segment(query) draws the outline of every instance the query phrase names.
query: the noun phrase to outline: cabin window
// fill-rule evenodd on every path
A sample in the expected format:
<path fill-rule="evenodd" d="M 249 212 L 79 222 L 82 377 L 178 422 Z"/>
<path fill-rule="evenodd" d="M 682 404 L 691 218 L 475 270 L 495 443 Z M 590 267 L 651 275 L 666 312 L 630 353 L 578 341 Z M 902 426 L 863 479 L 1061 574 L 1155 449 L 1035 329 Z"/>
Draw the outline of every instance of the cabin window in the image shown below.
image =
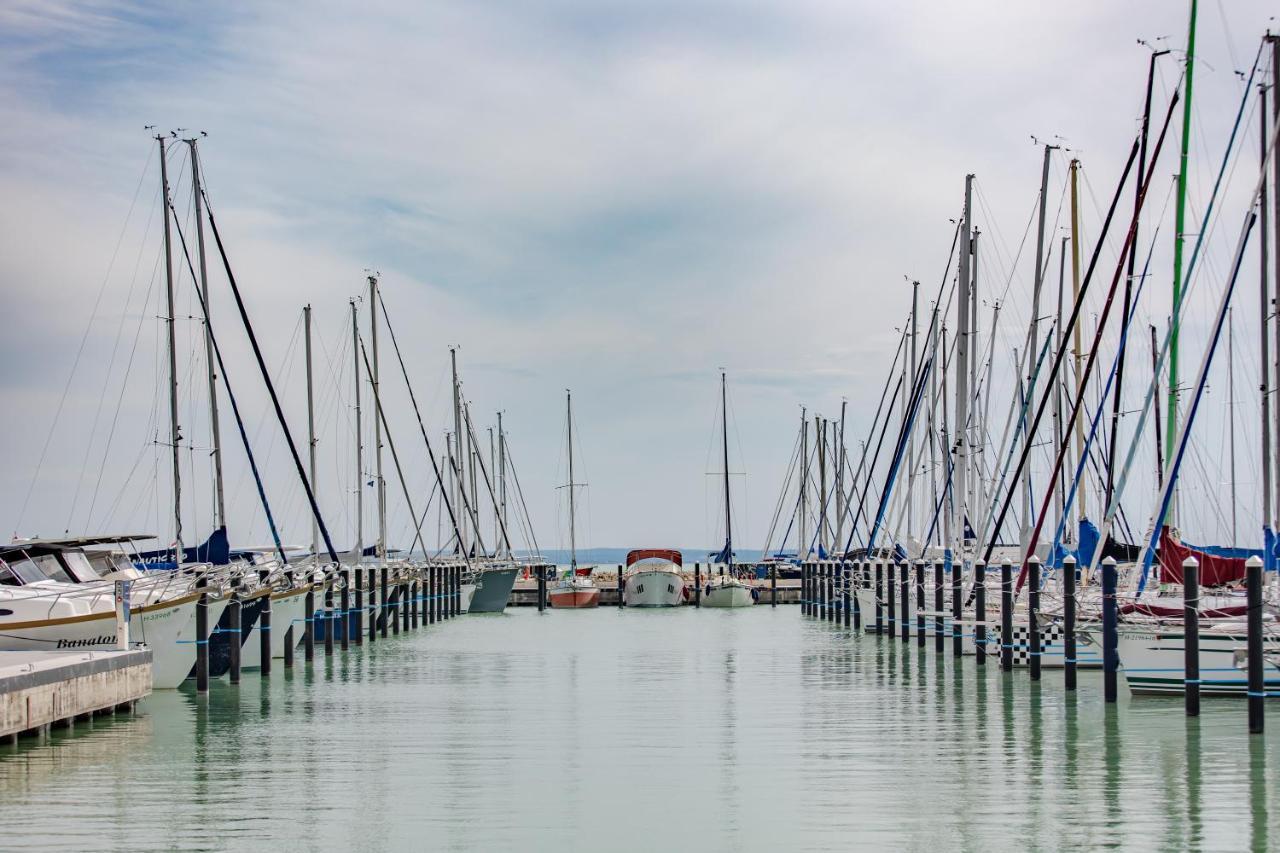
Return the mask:
<path fill-rule="evenodd" d="M 675 589 L 673 584 L 668 584 L 668 592 L 670 593 L 674 593 Z"/>
<path fill-rule="evenodd" d="M 79 582 L 85 582 L 101 579 L 101 574 L 97 571 L 84 552 L 74 551 L 65 551 L 61 556 L 67 567 Z"/>
<path fill-rule="evenodd" d="M 641 584 L 637 586 L 637 594 L 645 592 L 644 591 L 644 586 L 645 585 Z"/>
<path fill-rule="evenodd" d="M 60 565 L 55 555 L 45 554 L 33 557 L 24 555 L 19 558 L 6 561 L 6 566 L 10 574 L 0 581 L 9 585 L 21 585 L 50 580 L 73 582 Z"/>

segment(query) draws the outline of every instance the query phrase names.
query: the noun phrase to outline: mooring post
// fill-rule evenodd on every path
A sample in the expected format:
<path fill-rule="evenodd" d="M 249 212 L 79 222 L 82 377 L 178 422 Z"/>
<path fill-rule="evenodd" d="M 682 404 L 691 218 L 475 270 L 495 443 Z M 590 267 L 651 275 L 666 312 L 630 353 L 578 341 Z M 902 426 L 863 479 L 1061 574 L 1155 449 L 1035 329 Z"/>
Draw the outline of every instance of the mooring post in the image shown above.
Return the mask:
<path fill-rule="evenodd" d="M 625 606 L 624 595 L 624 578 L 623 574 L 624 568 L 622 565 L 617 565 L 617 572 L 616 584 L 617 594 L 617 607 L 621 609 Z"/>
<path fill-rule="evenodd" d="M 926 618 L 923 614 L 926 609 L 925 584 L 925 572 L 926 562 L 922 559 L 917 559 L 915 563 L 916 609 L 916 623 L 917 645 L 922 648 L 926 645 Z"/>
<path fill-rule="evenodd" d="M 1039 682 L 1041 675 L 1041 663 L 1042 647 L 1038 622 L 1041 578 L 1041 564 L 1039 558 L 1033 555 L 1028 561 L 1028 620 L 1029 666 L 1030 680 Z"/>
<path fill-rule="evenodd" d="M 114 585 L 114 597 L 116 638 L 115 649 L 122 651 L 128 651 L 130 646 L 129 626 L 130 618 L 130 596 L 132 580 L 115 580 Z"/>
<path fill-rule="evenodd" d="M 1200 716 L 1200 689 L 1201 685 L 1199 651 L 1199 591 L 1198 562 L 1195 557 L 1188 556 L 1183 562 L 1184 623 L 1185 712 L 1187 716 Z"/>
<path fill-rule="evenodd" d="M 935 652 L 940 655 L 945 652 L 944 616 L 944 573 L 945 565 L 943 560 L 939 559 L 934 561 L 934 610 Z"/>
<path fill-rule="evenodd" d="M 852 613 L 852 625 L 855 632 L 862 630 L 862 618 L 860 602 L 857 594 L 858 590 L 869 587 L 869 567 L 865 560 L 853 563 L 853 576 L 855 580 L 852 595 L 851 607 Z"/>
<path fill-rule="evenodd" d="M 883 584 L 883 561 L 875 560 L 874 595 L 875 607 L 874 618 L 874 628 L 878 639 L 881 635 L 884 627 L 883 618 L 883 597 L 884 593 Z"/>
<path fill-rule="evenodd" d="M 401 581 L 398 587 L 401 600 L 401 627 L 407 633 L 410 629 L 411 611 L 415 605 L 411 596 L 411 583 L 402 577 Z"/>
<path fill-rule="evenodd" d="M 694 571 L 694 584 L 695 588 L 694 597 L 694 604 L 695 608 L 700 608 L 701 604 L 702 592 L 700 568 L 700 563 L 695 562 Z"/>
<path fill-rule="evenodd" d="M 259 582 L 261 586 L 267 587 L 265 591 L 259 617 L 259 636 L 260 676 L 265 677 L 270 675 L 271 669 L 271 650 L 272 608 L 271 591 L 267 581 L 269 572 L 264 568 L 260 568 L 258 572 Z"/>
<path fill-rule="evenodd" d="M 827 588 L 828 592 L 827 599 L 828 604 L 827 617 L 827 622 L 836 622 L 840 621 L 837 575 L 837 564 L 830 560 L 826 562 L 827 570 Z"/>
<path fill-rule="evenodd" d="M 239 593 L 240 582 L 238 577 L 233 577 L 231 581 L 231 599 L 228 605 L 230 667 L 229 674 L 229 680 L 231 684 L 239 684 L 241 675 L 241 645 L 243 641 L 241 603 Z"/>
<path fill-rule="evenodd" d="M 340 612 L 338 623 L 340 633 L 340 648 L 344 651 L 348 651 L 350 639 L 350 571 L 344 564 L 340 571 L 340 579 L 341 587 L 339 600 L 340 606 Z"/>
<path fill-rule="evenodd" d="M 335 629 L 333 615 L 334 606 L 333 591 L 333 572 L 326 570 L 324 574 L 324 615 L 323 620 L 325 633 L 324 640 L 325 657 L 332 657 L 334 650 L 334 639 Z"/>
<path fill-rule="evenodd" d="M 363 647 L 363 616 L 364 606 L 362 584 L 363 586 L 363 572 L 360 566 L 356 565 L 353 572 L 354 601 L 351 615 L 353 619 L 351 630 L 356 647 Z"/>
<path fill-rule="evenodd" d="M 951 632 L 953 657 L 959 657 L 963 654 L 962 641 L 962 577 L 963 557 L 958 563 L 953 560 L 950 567 L 951 573 L 951 601 L 952 619 Z"/>
<path fill-rule="evenodd" d="M 1264 730 L 1264 703 L 1265 695 L 1262 604 L 1264 568 L 1263 561 L 1258 556 L 1252 556 L 1246 561 L 1247 621 L 1248 726 L 1250 734 L 1261 734 Z"/>
<path fill-rule="evenodd" d="M 315 617 L 315 598 L 314 589 L 315 571 L 312 567 L 306 574 L 307 590 L 305 598 L 304 638 L 304 661 L 309 662 L 314 660 L 315 633 L 314 629 Z"/>
<path fill-rule="evenodd" d="M 437 621 L 438 597 L 438 590 L 437 586 L 438 570 L 436 566 L 428 566 L 426 584 L 427 584 L 426 601 L 426 624 L 431 625 Z"/>
<path fill-rule="evenodd" d="M 887 603 L 886 625 L 887 633 L 890 639 L 895 639 L 897 635 L 897 583 L 895 567 L 894 563 L 886 561 L 886 581 Z"/>
<path fill-rule="evenodd" d="M 770 578 L 771 600 L 771 607 L 776 609 L 777 603 L 777 563 L 775 562 L 770 564 Z"/>
<path fill-rule="evenodd" d="M 536 568 L 537 576 L 537 608 L 540 613 L 544 611 L 546 607 L 546 567 L 541 565 Z"/>
<path fill-rule="evenodd" d="M 376 642 L 378 629 L 379 615 L 380 610 L 377 599 L 377 570 L 372 566 L 366 571 L 367 585 L 368 635 L 368 639 L 371 644 Z"/>
<path fill-rule="evenodd" d="M 421 599 L 418 592 L 418 582 L 415 575 L 408 583 L 408 592 L 406 598 L 406 604 L 408 612 L 407 616 L 409 629 L 416 630 L 418 626 L 419 607 Z"/>
<path fill-rule="evenodd" d="M 905 643 L 910 641 L 910 615 L 909 611 L 910 595 L 910 580 L 911 566 L 908 560 L 903 559 L 900 566 L 900 590 L 901 594 L 900 609 L 900 624 L 901 640 Z"/>
<path fill-rule="evenodd" d="M 452 596 L 454 616 L 461 615 L 461 594 L 462 572 L 461 567 L 456 567 L 453 572 L 453 592 Z"/>
<path fill-rule="evenodd" d="M 1117 702 L 1118 636 L 1117 567 L 1116 560 L 1110 556 L 1102 561 L 1103 628 L 1104 703 L 1113 703 Z"/>
<path fill-rule="evenodd" d="M 840 563 L 841 569 L 843 626 L 848 629 L 852 623 L 852 611 L 856 602 L 853 594 L 854 576 L 853 565 L 843 558 Z"/>
<path fill-rule="evenodd" d="M 1013 632 L 1013 600 L 1012 563 L 1010 559 L 1006 557 L 1001 562 L 1001 619 L 1000 642 L 1000 658 L 1002 671 L 1009 673 L 1012 669 L 1013 658 L 1012 654 Z"/>
<path fill-rule="evenodd" d="M 807 563 L 801 559 L 800 564 L 800 602 L 802 616 L 809 616 L 808 593 L 808 578 Z"/>
<path fill-rule="evenodd" d="M 388 617 L 390 620 L 390 633 L 397 636 L 400 632 L 401 596 L 401 585 L 398 581 L 389 584 Z"/>
<path fill-rule="evenodd" d="M 380 569 L 379 615 L 378 619 L 380 636 L 385 639 L 389 636 L 389 623 L 390 619 L 388 610 L 389 600 L 389 568 L 384 564 Z"/>
<path fill-rule="evenodd" d="M 196 613 L 196 680 L 197 692 L 207 692 L 209 684 L 209 652 L 208 647 L 209 639 L 207 579 L 203 571 L 196 583 L 196 588 L 200 590 Z"/>
<path fill-rule="evenodd" d="M 1077 686 L 1077 664 L 1076 655 L 1077 651 L 1075 631 L 1076 625 L 1076 603 L 1077 561 L 1073 556 L 1067 556 L 1063 561 L 1063 618 L 1064 688 L 1069 691 L 1074 691 Z"/>
<path fill-rule="evenodd" d="M 283 662 L 285 669 L 292 669 L 294 665 L 295 633 L 293 623 L 285 626 L 285 639 L 283 653 Z M 287 587 L 292 592 L 295 588 L 296 581 L 294 570 L 288 569 L 285 573 L 287 581 Z"/>
<path fill-rule="evenodd" d="M 976 652 L 976 665 L 985 667 L 986 655 L 986 592 L 985 587 L 986 565 L 985 561 L 977 560 L 974 565 L 974 579 L 973 583 L 974 603 L 974 640 Z"/>

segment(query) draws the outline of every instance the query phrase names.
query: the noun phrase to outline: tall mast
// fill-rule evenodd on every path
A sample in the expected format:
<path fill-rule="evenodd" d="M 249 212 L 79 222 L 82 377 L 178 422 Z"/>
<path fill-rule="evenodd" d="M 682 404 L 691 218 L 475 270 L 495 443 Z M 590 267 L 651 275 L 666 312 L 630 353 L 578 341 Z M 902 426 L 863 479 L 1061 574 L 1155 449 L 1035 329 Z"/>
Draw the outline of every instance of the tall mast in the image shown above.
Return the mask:
<path fill-rule="evenodd" d="M 495 511 L 494 518 L 494 528 L 495 556 L 501 556 L 501 546 L 502 538 L 501 534 L 502 522 L 500 511 Z M 496 477 L 497 465 L 494 431 L 493 427 L 487 427 L 488 432 L 490 456 L 490 470 L 494 471 Z"/>
<path fill-rule="evenodd" d="M 919 281 L 912 281 L 912 303 L 910 321 L 910 373 L 913 385 L 918 369 L 918 349 L 917 344 L 918 322 L 917 312 L 918 308 L 918 295 Z M 906 526 L 908 540 L 915 526 L 914 517 L 914 497 L 912 493 L 911 484 L 915 469 L 915 456 L 914 443 L 909 436 L 908 441 L 908 469 L 906 499 L 907 503 Z M 844 412 L 844 405 L 842 401 L 841 420 L 841 432 L 843 436 Z"/>
<path fill-rule="evenodd" d="M 205 352 L 208 371 L 208 382 L 212 453 L 214 468 L 215 496 L 215 529 L 224 528 L 226 524 L 223 471 L 218 402 L 216 365 L 209 316 L 210 302 L 203 223 L 199 163 L 196 138 L 186 140 L 190 150 L 192 189 L 200 282 L 205 318 Z"/>
<path fill-rule="evenodd" d="M 155 138 L 159 144 L 162 187 L 162 204 L 164 220 L 164 242 L 167 312 L 167 341 L 169 372 L 170 441 L 172 452 L 173 509 L 174 531 L 174 566 L 180 565 L 183 555 L 181 505 L 180 448 L 181 435 L 178 420 L 178 382 L 177 378 L 175 324 L 176 311 L 172 256 L 170 216 L 169 206 L 170 196 L 167 174 L 167 161 L 164 135 L 157 134 Z"/>
<path fill-rule="evenodd" d="M 966 444 L 967 449 L 966 458 L 970 468 L 968 480 L 969 495 L 967 505 L 977 511 L 981 507 L 980 498 L 981 481 L 979 452 L 983 441 L 983 426 L 980 422 L 980 410 L 978 396 L 978 369 L 981 360 L 980 356 L 978 315 L 979 251 L 980 230 L 972 228 L 970 248 L 969 291 L 970 316 L 968 353 L 969 361 L 969 388 L 971 411 L 966 428 L 967 439 Z M 977 532 L 975 528 L 975 548 Z"/>
<path fill-rule="evenodd" d="M 838 549 L 844 549 L 843 523 L 845 511 L 844 472 L 846 461 L 845 438 L 845 427 L 847 400 L 842 399 L 841 410 L 837 439 L 835 488 L 836 492 L 836 515 L 835 544 Z"/>
<path fill-rule="evenodd" d="M 1280 310 L 1280 156 L 1273 160 L 1273 189 L 1275 254 L 1274 259 L 1275 299 L 1271 311 Z M 1267 38 L 1273 48 L 1272 61 L 1271 106 L 1272 128 L 1280 121 L 1280 37 L 1268 34 Z M 1273 511 L 1280 511 L 1280 402 L 1273 409 L 1276 426 L 1275 438 L 1277 445 L 1273 454 L 1273 462 L 1276 466 L 1272 480 L 1273 488 L 1277 489 Z M 1273 355 L 1275 360 L 1273 389 L 1280 388 L 1280 319 L 1274 322 L 1274 340 Z M 1268 136 L 1264 131 L 1261 144 L 1264 161 Z M 1263 235 L 1266 231 L 1264 212 L 1263 225 Z M 1267 524 L 1274 520 L 1268 515 Z M 1264 318 L 1270 312 L 1263 310 Z M 1262 243 L 1265 251 L 1266 239 Z"/>
<path fill-rule="evenodd" d="M 359 335 L 357 309 L 355 299 L 350 299 L 352 329 L 353 377 L 355 413 L 356 501 L 355 559 L 359 563 L 363 557 L 363 491 L 364 485 L 361 404 L 360 400 L 361 378 L 359 347 Z"/>
<path fill-rule="evenodd" d="M 1059 263 L 1059 276 L 1057 296 L 1057 313 L 1053 332 L 1055 340 L 1054 350 L 1060 349 L 1065 338 L 1062 329 L 1063 304 L 1065 289 L 1065 264 L 1070 237 L 1063 236 L 1061 240 Z M 1062 383 L 1055 383 L 1053 390 L 1053 413 L 1055 446 L 1059 446 L 1064 442 L 1063 427 L 1063 414 L 1062 410 L 1063 394 Z M 1061 519 L 1065 506 L 1065 493 L 1066 487 L 1065 478 L 1059 478 L 1052 486 L 1055 496 L 1055 516 Z M 1069 528 L 1066 539 L 1070 539 Z"/>
<path fill-rule="evenodd" d="M 806 531 L 808 469 L 807 465 L 808 451 L 808 433 L 807 410 L 802 405 L 801 430 L 801 451 L 799 460 L 800 472 L 798 508 L 798 532 L 797 557 L 802 561 L 806 560 L 809 552 Z"/>
<path fill-rule="evenodd" d="M 1191 0 L 1185 70 L 1185 97 L 1183 104 L 1179 168 L 1176 186 L 1175 231 L 1170 338 L 1166 435 L 1168 446 L 1172 452 L 1177 436 L 1178 406 L 1178 358 L 1179 318 L 1183 289 L 1183 251 L 1186 214 L 1187 167 L 1192 118 L 1192 103 L 1196 21 L 1198 0 Z M 1172 525 L 1177 517 L 1176 489 L 1172 495 L 1166 522 Z"/>
<path fill-rule="evenodd" d="M 569 499 L 569 513 L 570 535 L 571 569 L 577 569 L 576 551 L 576 537 L 575 514 L 573 457 L 571 392 L 566 388 L 566 411 L 569 481 L 568 487 Z"/>
<path fill-rule="evenodd" d="M 462 451 L 462 438 L 460 389 L 457 370 L 456 347 L 450 347 L 453 394 L 454 422 L 455 424 L 454 435 L 457 441 L 457 454 L 452 456 L 455 480 L 455 488 L 457 492 L 457 505 L 462 506 L 464 502 L 461 497 L 467 493 L 460 459 Z M 465 512 L 459 522 L 459 550 L 464 553 L 468 551 L 467 538 L 467 522 Z"/>
<path fill-rule="evenodd" d="M 374 421 L 375 482 L 378 519 L 378 535 L 375 554 L 381 560 L 386 558 L 386 495 L 382 461 L 382 430 L 381 419 L 375 416 Z M 378 322 L 378 276 L 372 273 L 368 278 L 370 309 L 369 317 L 371 338 L 371 349 L 370 378 L 375 398 L 379 398 Z"/>
<path fill-rule="evenodd" d="M 820 558 L 825 558 L 826 551 L 827 487 L 827 421 L 818 415 L 814 421 L 817 449 L 819 476 L 819 513 L 817 535 Z"/>
<path fill-rule="evenodd" d="M 1261 375 L 1260 375 L 1262 490 L 1262 518 L 1265 531 L 1274 532 L 1275 528 L 1272 510 L 1272 460 L 1269 375 L 1270 312 L 1268 301 L 1268 211 L 1266 182 L 1263 181 L 1260 199 L 1260 281 L 1259 302 Z M 1267 113 L 1267 87 L 1264 82 L 1259 87 L 1260 144 L 1261 156 L 1265 161 L 1268 138 Z M 1267 40 L 1272 42 L 1276 54 L 1273 58 L 1273 74 L 1280 80 L 1280 68 L 1275 67 L 1275 61 L 1280 59 L 1280 41 L 1269 35 Z M 1264 569 L 1269 570 L 1273 561 L 1269 553 L 1264 553 Z M 1276 183 L 1277 203 L 1280 203 L 1280 179 Z M 1280 264 L 1277 268 L 1277 287 L 1280 288 Z M 1273 104 L 1280 105 L 1273 90 Z M 1280 159 L 1275 169 L 1280 178 Z M 1280 255 L 1280 239 L 1276 250 Z M 1280 215 L 1277 220 L 1280 227 Z"/>
<path fill-rule="evenodd" d="M 965 533 L 968 456 L 969 349 L 970 293 L 970 258 L 972 183 L 974 177 L 970 174 L 965 177 L 965 199 L 959 251 L 957 312 L 958 316 L 956 384 L 956 413 L 955 436 L 956 456 L 953 481 L 956 518 L 954 532 L 959 543 L 957 555 L 962 567 Z"/>
<path fill-rule="evenodd" d="M 453 433 L 446 431 L 445 436 L 447 459 L 448 488 L 454 495 L 455 506 L 462 506 L 458 499 L 457 480 L 457 470 L 453 447 Z M 464 555 L 465 551 L 461 538 L 462 526 L 465 522 L 465 514 L 460 513 L 454 534 L 455 552 Z"/>
<path fill-rule="evenodd" d="M 1128 336 L 1123 336 L 1118 350 L 1112 405 L 1110 443 L 1107 459 L 1106 481 L 1103 511 L 1111 505 L 1114 488 L 1114 473 L 1123 391 L 1123 378 Z M 1142 200 L 1141 179 L 1135 185 L 1134 239 L 1127 261 L 1127 273 L 1124 292 L 1121 328 L 1127 328 L 1132 308 L 1132 296 L 1139 242 L 1138 238 Z M 1138 175 L 1145 175 L 1151 107 L 1156 60 L 1170 51 L 1153 51 L 1150 58 L 1141 130 Z M 1263 363 L 1267 362 L 1264 349 Z"/>
<path fill-rule="evenodd" d="M 312 307 L 308 303 L 304 308 L 304 334 L 306 365 L 306 378 L 309 466 L 309 477 L 313 490 L 317 490 L 317 443 L 315 429 L 312 347 Z M 314 512 L 312 516 L 311 551 L 314 560 L 319 555 L 320 541 L 318 524 Z"/>
<path fill-rule="evenodd" d="M 1038 340 L 1038 330 L 1040 310 L 1040 300 L 1043 286 L 1044 268 L 1045 233 L 1047 210 L 1047 196 L 1051 156 L 1056 147 L 1045 143 L 1043 148 L 1042 175 L 1039 198 L 1037 239 L 1035 268 L 1033 272 L 1033 291 L 1026 352 L 1026 368 L 1023 400 L 1033 399 L 1036 381 L 1035 367 L 1040 347 Z M 1024 508 L 1019 541 L 1024 545 L 1030 535 L 1031 501 L 1030 473 L 1025 469 L 1016 486 L 1023 498 Z M 1029 412 L 1030 406 L 1026 406 L 1021 426 L 1024 442 L 1031 443 Z M 1054 412 L 1060 412 L 1060 406 L 1056 406 Z M 1055 389 L 1055 402 L 1058 393 Z"/>
<path fill-rule="evenodd" d="M 952 487 L 954 468 L 954 463 L 949 463 L 949 453 L 945 450 L 950 446 L 948 385 L 946 369 L 940 369 L 941 383 L 941 404 L 942 416 L 940 445 L 944 450 L 939 461 L 943 499 L 943 508 L 942 512 L 944 551 L 953 548 L 953 492 Z M 944 367 L 948 352 L 947 341 L 947 326 L 942 322 L 940 333 L 941 349 L 935 349 L 935 357 L 943 360 Z"/>
<path fill-rule="evenodd" d="M 731 510 L 729 476 L 728 450 L 727 445 L 727 402 L 726 379 L 726 372 L 722 370 L 722 439 L 724 474 L 724 489 L 726 520 L 726 552 L 728 565 L 732 568 L 733 560 Z"/>
<path fill-rule="evenodd" d="M 507 491 L 505 474 L 506 462 L 506 452 L 505 435 L 502 422 L 502 411 L 497 412 L 498 434 L 498 476 L 501 524 L 505 528 L 507 524 Z M 509 546 L 507 556 L 511 556 Z"/>
<path fill-rule="evenodd" d="M 1081 284 L 1078 191 L 1079 160 L 1072 158 L 1070 165 L 1071 220 L 1071 255 L 1073 298 L 1073 304 L 1079 301 Z M 1075 323 L 1073 331 L 1073 350 L 1075 374 L 1075 390 L 1072 398 L 1078 398 L 1082 392 L 1084 383 L 1081 323 Z M 1075 418 L 1075 440 L 1077 465 L 1084 456 L 1083 418 Z M 1078 520 L 1083 520 L 1086 516 L 1086 499 L 1087 491 L 1081 483 L 1078 499 L 1076 503 Z M 1087 466 L 1083 469 L 1087 474 Z"/>

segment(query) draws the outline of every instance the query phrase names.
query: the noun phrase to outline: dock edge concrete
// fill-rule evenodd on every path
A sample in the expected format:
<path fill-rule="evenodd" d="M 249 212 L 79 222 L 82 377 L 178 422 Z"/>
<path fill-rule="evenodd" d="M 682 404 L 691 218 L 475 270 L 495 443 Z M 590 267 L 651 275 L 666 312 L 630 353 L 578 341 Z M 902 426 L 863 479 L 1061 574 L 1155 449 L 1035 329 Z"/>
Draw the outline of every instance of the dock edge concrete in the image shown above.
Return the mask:
<path fill-rule="evenodd" d="M 0 652 L 0 737 L 12 744 L 20 734 L 46 732 L 51 725 L 61 725 L 95 713 L 112 712 L 121 707 L 131 708 L 134 702 L 150 693 L 152 688 L 152 652 L 144 648 L 131 650 L 14 652 Z"/>

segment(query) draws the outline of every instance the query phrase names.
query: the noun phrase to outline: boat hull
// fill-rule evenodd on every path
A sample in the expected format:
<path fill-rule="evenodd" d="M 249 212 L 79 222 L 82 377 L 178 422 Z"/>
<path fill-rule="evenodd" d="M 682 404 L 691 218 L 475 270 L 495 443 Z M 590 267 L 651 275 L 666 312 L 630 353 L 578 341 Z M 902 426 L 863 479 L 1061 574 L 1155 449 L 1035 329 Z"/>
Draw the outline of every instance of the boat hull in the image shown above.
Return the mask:
<path fill-rule="evenodd" d="M 500 613 L 504 611 L 509 601 L 518 571 L 515 567 L 499 569 L 485 569 L 479 575 L 472 598 L 467 608 L 468 613 Z"/>
<path fill-rule="evenodd" d="M 551 607 L 557 609 L 581 609 L 598 607 L 600 597 L 600 590 L 595 588 L 575 587 L 551 590 L 548 597 Z"/>
<path fill-rule="evenodd" d="M 624 583 L 624 603 L 626 607 L 646 608 L 673 607 L 684 604 L 686 587 L 683 577 L 678 573 L 667 571 L 639 571 L 626 576 Z"/>
<path fill-rule="evenodd" d="M 751 588 L 745 585 L 733 583 L 726 584 L 713 584 L 702 594 L 702 607 L 723 608 L 751 607 L 756 603 Z"/>
<path fill-rule="evenodd" d="M 1122 627 L 1118 632 L 1117 652 L 1125 679 L 1134 695 L 1185 695 L 1185 654 L 1184 635 L 1180 629 Z M 1200 691 L 1202 695 L 1245 696 L 1248 690 L 1248 674 L 1243 665 L 1246 660 L 1247 636 L 1242 627 L 1239 631 L 1226 632 L 1202 631 L 1199 638 Z M 1264 641 L 1264 688 L 1269 697 L 1280 695 L 1280 640 Z M 1099 643 L 1101 630 L 1092 640 Z"/>

